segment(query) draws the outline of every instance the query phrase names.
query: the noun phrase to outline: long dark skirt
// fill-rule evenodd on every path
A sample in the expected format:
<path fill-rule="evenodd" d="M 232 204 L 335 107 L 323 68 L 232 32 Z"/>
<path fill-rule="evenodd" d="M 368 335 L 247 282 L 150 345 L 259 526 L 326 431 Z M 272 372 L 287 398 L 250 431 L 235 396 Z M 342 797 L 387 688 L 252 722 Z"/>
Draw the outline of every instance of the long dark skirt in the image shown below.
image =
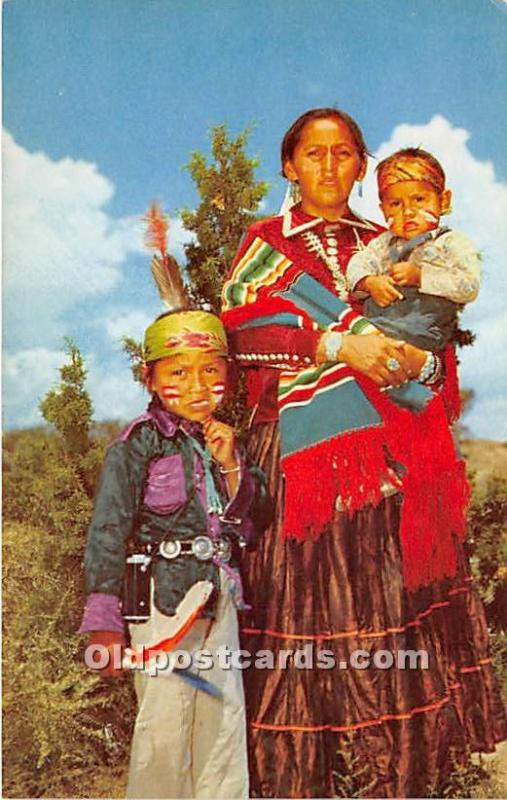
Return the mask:
<path fill-rule="evenodd" d="M 277 424 L 258 425 L 250 438 L 249 451 L 266 472 L 277 504 L 277 521 L 244 561 L 245 595 L 253 610 L 242 614 L 242 646 L 252 653 L 271 651 L 276 669 L 251 668 L 244 673 L 249 729 L 249 758 L 252 797 L 327 797 L 362 792 L 371 797 L 425 797 L 441 783 L 454 764 L 462 762 L 469 751 L 491 751 L 507 734 L 504 712 L 492 673 L 484 611 L 472 585 L 463 556 L 459 577 L 409 595 L 403 590 L 399 536 L 400 496 L 388 497 L 376 508 L 368 508 L 351 517 L 338 512 L 331 526 L 317 541 L 298 542 L 281 539 L 282 486 L 279 465 L 279 444 Z M 411 669 L 401 651 L 422 651 L 416 669 Z M 318 481 L 318 475 L 302 475 L 300 479 Z M 260 664 L 269 665 L 269 656 L 260 654 Z M 352 667 L 353 651 L 357 662 L 362 669 Z"/>

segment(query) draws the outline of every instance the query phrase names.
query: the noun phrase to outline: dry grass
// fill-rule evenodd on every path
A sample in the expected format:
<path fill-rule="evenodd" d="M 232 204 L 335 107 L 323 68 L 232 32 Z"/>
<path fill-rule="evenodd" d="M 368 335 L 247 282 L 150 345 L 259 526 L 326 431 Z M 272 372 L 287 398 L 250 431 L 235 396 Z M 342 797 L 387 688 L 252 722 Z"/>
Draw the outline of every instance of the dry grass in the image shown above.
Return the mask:
<path fill-rule="evenodd" d="M 467 461 L 468 469 L 469 473 L 473 479 L 476 490 L 479 495 L 483 495 L 486 489 L 488 481 L 494 477 L 507 478 L 507 443 L 498 442 L 489 440 L 473 439 L 475 440 L 465 440 L 460 443 L 463 453 Z"/>

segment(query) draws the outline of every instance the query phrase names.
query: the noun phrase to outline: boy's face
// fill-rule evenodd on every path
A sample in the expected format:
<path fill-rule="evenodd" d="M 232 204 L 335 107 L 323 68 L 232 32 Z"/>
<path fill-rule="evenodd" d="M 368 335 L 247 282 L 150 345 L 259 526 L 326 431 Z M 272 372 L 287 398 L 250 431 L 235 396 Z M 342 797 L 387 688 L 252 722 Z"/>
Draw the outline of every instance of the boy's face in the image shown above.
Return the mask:
<path fill-rule="evenodd" d="M 203 422 L 210 417 L 222 399 L 224 395 L 227 366 L 224 358 L 194 350 L 156 361 L 147 384 L 150 391 L 157 394 L 164 408 L 173 412 L 186 419 L 196 422 Z"/>
<path fill-rule="evenodd" d="M 407 240 L 438 227 L 440 215 L 449 209 L 451 194 L 448 189 L 439 194 L 429 182 L 411 180 L 392 184 L 384 189 L 381 199 L 380 207 L 385 217 L 389 230 L 397 236 Z"/>

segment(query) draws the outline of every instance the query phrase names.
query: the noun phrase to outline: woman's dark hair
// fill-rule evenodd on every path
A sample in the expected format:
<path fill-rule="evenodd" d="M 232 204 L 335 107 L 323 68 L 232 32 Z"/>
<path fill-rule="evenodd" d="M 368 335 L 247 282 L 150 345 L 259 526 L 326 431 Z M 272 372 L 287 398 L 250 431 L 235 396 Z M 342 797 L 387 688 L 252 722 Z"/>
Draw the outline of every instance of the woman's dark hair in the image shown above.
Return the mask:
<path fill-rule="evenodd" d="M 338 109 L 329 107 L 330 108 L 319 108 L 311 109 L 300 116 L 285 133 L 281 146 L 281 156 L 282 174 L 285 178 L 284 168 L 285 162 L 293 157 L 294 151 L 301 137 L 303 129 L 308 122 L 318 119 L 335 118 L 344 123 L 347 127 L 353 139 L 361 158 L 366 158 L 369 154 L 361 129 L 352 117 L 345 112 Z"/>

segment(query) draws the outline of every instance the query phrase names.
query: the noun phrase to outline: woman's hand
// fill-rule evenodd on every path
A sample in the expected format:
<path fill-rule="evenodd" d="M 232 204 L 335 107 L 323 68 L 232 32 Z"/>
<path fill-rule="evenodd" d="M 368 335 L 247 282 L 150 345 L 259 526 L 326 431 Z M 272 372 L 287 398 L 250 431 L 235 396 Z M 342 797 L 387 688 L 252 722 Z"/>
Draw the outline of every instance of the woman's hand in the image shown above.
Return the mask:
<path fill-rule="evenodd" d="M 343 343 L 339 353 L 339 361 L 344 363 L 362 373 L 381 386 L 399 386 L 418 373 L 417 367 L 418 357 L 414 351 L 422 354 L 424 363 L 425 353 L 404 343 L 379 334 L 358 335 L 348 334 L 343 336 Z M 397 364 L 398 368 L 392 369 Z"/>
<path fill-rule="evenodd" d="M 404 346 L 405 360 L 405 364 L 409 371 L 411 376 L 415 378 L 418 376 L 426 360 L 427 352 L 407 343 Z"/>

